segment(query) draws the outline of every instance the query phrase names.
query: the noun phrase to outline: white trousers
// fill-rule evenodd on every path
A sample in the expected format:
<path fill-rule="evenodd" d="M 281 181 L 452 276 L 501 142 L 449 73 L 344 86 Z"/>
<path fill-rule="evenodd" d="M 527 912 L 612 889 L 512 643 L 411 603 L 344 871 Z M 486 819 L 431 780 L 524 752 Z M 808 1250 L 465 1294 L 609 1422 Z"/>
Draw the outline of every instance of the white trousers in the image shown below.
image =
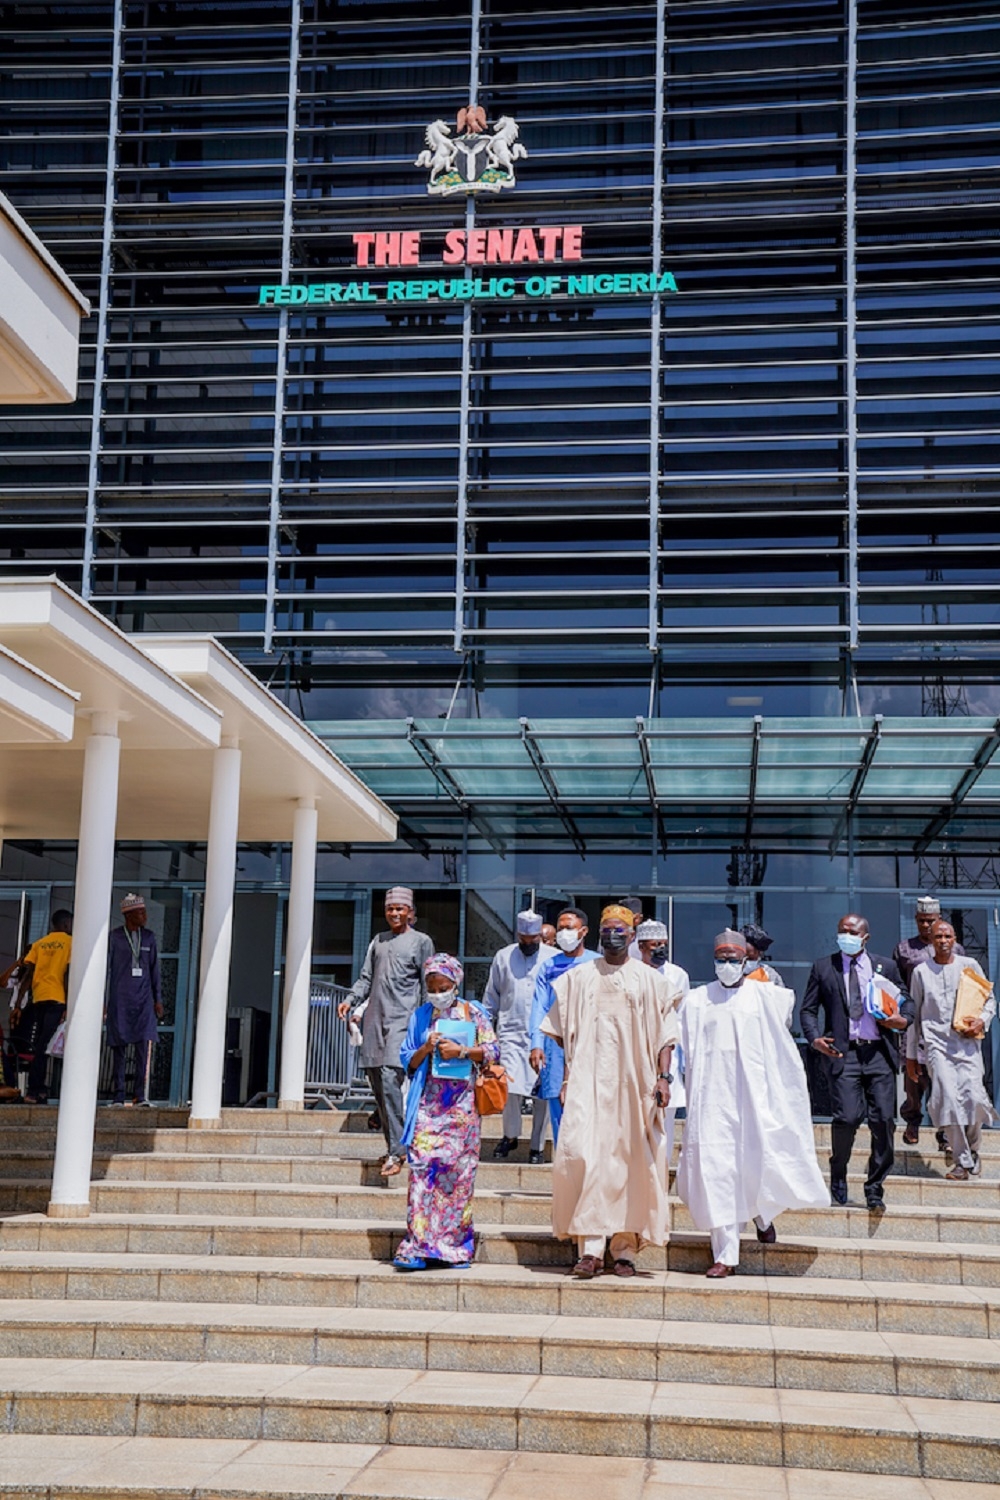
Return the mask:
<path fill-rule="evenodd" d="M 639 1235 L 629 1232 L 619 1232 L 610 1236 L 610 1251 L 613 1260 L 624 1260 L 634 1263 L 639 1247 Z M 578 1255 L 582 1257 L 588 1254 L 602 1260 L 608 1238 L 604 1236 L 590 1237 L 578 1237 Z"/>
<path fill-rule="evenodd" d="M 731 1224 L 710 1229 L 710 1240 L 714 1262 L 730 1266 L 738 1265 L 740 1257 L 740 1235 L 741 1225 Z M 765 1231 L 769 1226 L 760 1216 L 756 1216 L 754 1222 L 761 1231 Z"/>
<path fill-rule="evenodd" d="M 509 1092 L 503 1115 L 503 1135 L 510 1139 L 519 1139 L 522 1119 L 521 1108 L 524 1095 Z M 530 1151 L 541 1150 L 545 1135 L 545 1130 L 548 1117 L 548 1104 L 546 1100 L 535 1097 L 533 1103 Z"/>
<path fill-rule="evenodd" d="M 973 1168 L 975 1155 L 978 1153 L 981 1142 L 982 1128 L 980 1124 L 971 1125 L 954 1124 L 943 1127 L 954 1162 L 969 1170 Z"/>

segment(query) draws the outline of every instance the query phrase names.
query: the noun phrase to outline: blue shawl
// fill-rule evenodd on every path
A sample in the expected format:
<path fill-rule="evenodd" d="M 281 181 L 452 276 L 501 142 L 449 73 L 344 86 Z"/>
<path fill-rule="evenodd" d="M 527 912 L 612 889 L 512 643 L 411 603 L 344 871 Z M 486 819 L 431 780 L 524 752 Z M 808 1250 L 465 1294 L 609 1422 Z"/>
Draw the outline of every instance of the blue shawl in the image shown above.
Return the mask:
<path fill-rule="evenodd" d="M 400 1052 L 401 1065 L 408 1071 L 410 1058 L 425 1044 L 430 1031 L 435 1011 L 432 1003 L 426 1001 L 412 1013 L 406 1037 Z M 417 1114 L 432 1061 L 429 1055 L 420 1064 L 410 1078 L 406 1107 L 404 1129 L 400 1143 L 408 1147 L 412 1142 L 415 1131 Z M 478 1025 L 481 1020 L 488 1020 L 486 1012 L 477 1004 L 457 997 L 452 1006 L 464 1004 L 469 1006 L 469 1019 Z"/>

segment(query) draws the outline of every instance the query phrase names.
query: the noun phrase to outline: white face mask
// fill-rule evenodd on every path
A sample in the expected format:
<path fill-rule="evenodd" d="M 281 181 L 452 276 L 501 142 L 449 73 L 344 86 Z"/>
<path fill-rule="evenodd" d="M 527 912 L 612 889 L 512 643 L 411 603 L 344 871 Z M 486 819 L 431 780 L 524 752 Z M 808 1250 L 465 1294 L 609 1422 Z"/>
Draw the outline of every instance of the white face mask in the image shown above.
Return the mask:
<path fill-rule="evenodd" d="M 580 944 L 580 937 L 579 932 L 576 928 L 558 929 L 556 936 L 557 945 L 565 953 L 573 953 Z"/>
<path fill-rule="evenodd" d="M 429 997 L 436 1011 L 440 1012 L 450 1008 L 458 995 L 458 986 L 453 986 L 448 989 L 432 993 Z"/>
<path fill-rule="evenodd" d="M 743 976 L 744 971 L 742 962 L 738 960 L 715 961 L 715 969 L 718 980 L 724 987 L 731 988 L 738 985 Z"/>

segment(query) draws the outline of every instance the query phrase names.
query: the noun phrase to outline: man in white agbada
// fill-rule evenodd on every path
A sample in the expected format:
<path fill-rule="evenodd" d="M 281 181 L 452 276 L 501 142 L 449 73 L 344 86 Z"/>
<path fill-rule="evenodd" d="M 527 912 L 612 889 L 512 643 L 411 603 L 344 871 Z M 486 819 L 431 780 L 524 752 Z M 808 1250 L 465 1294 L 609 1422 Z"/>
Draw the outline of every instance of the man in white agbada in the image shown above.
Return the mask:
<path fill-rule="evenodd" d="M 572 1274 L 584 1280 L 602 1274 L 608 1238 L 616 1276 L 635 1276 L 635 1255 L 645 1244 L 664 1245 L 668 1237 L 667 1160 L 661 1111 L 670 1103 L 670 1055 L 677 1031 L 670 988 L 654 969 L 627 956 L 633 933 L 630 911 L 614 904 L 602 912 L 600 931 L 601 957 L 568 969 L 553 982 L 554 1001 L 540 1028 L 559 1042 L 565 1054 L 564 1108 L 553 1170 L 552 1224 L 557 1238 L 576 1237 L 579 1255 Z"/>
<path fill-rule="evenodd" d="M 774 1217 L 788 1207 L 829 1207 L 829 1194 L 817 1163 L 805 1073 L 788 1025 L 794 1003 L 793 991 L 745 977 L 746 942 L 740 933 L 727 929 L 715 937 L 715 981 L 690 991 L 679 1010 L 680 1037 L 686 1061 L 687 1116 L 676 1186 L 698 1229 L 710 1231 L 713 1262 L 707 1277 L 720 1278 L 735 1274 L 739 1262 L 740 1227 L 753 1219 L 760 1242 L 775 1243 Z"/>
<path fill-rule="evenodd" d="M 542 916 L 534 911 L 521 911 L 516 918 L 517 942 L 500 950 L 493 961 L 482 1002 L 493 1020 L 501 1051 L 501 1062 L 508 1075 L 508 1099 L 503 1115 L 503 1137 L 493 1150 L 493 1158 L 506 1158 L 519 1144 L 522 1101 L 534 1092 L 536 1076 L 529 1063 L 531 1047 L 530 1018 L 536 981 L 541 965 L 559 950 L 541 942 Z M 533 1101 L 533 1118 L 528 1162 L 535 1164 L 543 1163 L 543 1142 L 548 1113 L 547 1101 L 536 1096 Z"/>
<path fill-rule="evenodd" d="M 915 1015 L 906 1037 L 907 1070 L 914 1082 L 919 1082 L 920 1063 L 925 1063 L 930 1079 L 929 1114 L 934 1125 L 945 1132 L 954 1163 L 945 1177 L 959 1182 L 981 1174 L 979 1150 L 983 1126 L 998 1118 L 984 1086 L 982 1050 L 983 1039 L 996 1014 L 996 1001 L 983 970 L 973 957 L 955 957 L 957 945 L 953 925 L 939 918 L 928 930 L 934 956 L 914 966 L 909 984 Z M 956 1028 L 956 1001 L 963 972 L 971 969 L 980 981 L 983 1002 L 980 1014 Z"/>

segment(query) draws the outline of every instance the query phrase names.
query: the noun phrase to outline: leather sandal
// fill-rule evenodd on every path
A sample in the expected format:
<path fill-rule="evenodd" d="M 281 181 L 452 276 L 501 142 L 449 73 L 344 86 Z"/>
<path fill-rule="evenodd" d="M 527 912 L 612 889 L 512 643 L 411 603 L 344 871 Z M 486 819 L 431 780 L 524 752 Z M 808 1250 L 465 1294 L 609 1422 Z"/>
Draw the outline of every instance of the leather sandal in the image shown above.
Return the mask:
<path fill-rule="evenodd" d="M 761 1244 L 772 1245 L 776 1243 L 777 1239 L 776 1230 L 773 1223 L 762 1229 L 755 1224 L 756 1235 L 758 1240 Z"/>
<path fill-rule="evenodd" d="M 388 1155 L 383 1162 L 379 1170 L 382 1177 L 387 1178 L 401 1173 L 403 1163 L 401 1159 L 393 1155 Z"/>
<path fill-rule="evenodd" d="M 706 1277 L 710 1279 L 720 1279 L 737 1274 L 737 1268 L 720 1262 L 715 1262 L 706 1273 Z"/>
<path fill-rule="evenodd" d="M 614 1261 L 612 1269 L 614 1275 L 623 1278 L 627 1278 L 634 1277 L 637 1273 L 635 1263 L 627 1259 L 619 1258 Z"/>
<path fill-rule="evenodd" d="M 579 1258 L 572 1270 L 572 1275 L 578 1279 L 590 1279 L 603 1274 L 603 1262 L 593 1255 L 584 1255 Z"/>

